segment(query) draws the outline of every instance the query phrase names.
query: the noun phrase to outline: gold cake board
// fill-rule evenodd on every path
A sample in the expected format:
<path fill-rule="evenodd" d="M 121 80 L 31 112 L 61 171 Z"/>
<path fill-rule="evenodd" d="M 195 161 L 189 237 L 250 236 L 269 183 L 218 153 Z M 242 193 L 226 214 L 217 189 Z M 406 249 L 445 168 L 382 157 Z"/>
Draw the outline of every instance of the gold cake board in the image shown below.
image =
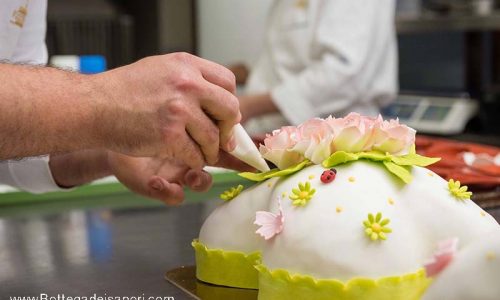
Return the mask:
<path fill-rule="evenodd" d="M 173 269 L 166 272 L 164 278 L 170 283 L 182 290 L 193 299 L 208 300 L 232 299 L 245 300 L 257 300 L 258 290 L 236 288 L 213 285 L 199 281 L 196 277 L 196 266 L 183 266 L 178 268 Z"/>

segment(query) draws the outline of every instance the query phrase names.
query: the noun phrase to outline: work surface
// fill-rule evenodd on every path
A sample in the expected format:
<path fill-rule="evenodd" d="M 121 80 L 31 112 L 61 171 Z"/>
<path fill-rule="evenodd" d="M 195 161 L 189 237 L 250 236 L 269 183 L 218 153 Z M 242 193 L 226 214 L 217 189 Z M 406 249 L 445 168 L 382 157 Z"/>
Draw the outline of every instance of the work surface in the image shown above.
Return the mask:
<path fill-rule="evenodd" d="M 190 243 L 197 236 L 203 221 L 217 204 L 216 194 L 235 182 L 226 182 L 201 197 L 209 200 L 193 200 L 194 195 L 187 195 L 192 200 L 180 207 L 167 207 L 140 199 L 116 187 L 111 188 L 112 193 L 86 191 L 76 194 L 75 198 L 0 207 L 0 299 L 7 299 L 11 296 L 38 296 L 43 293 L 53 297 L 60 295 L 70 296 L 133 297 L 146 297 L 129 299 L 146 300 L 148 296 L 171 297 L 178 299 L 190 299 L 184 292 L 164 280 L 164 272 L 182 265 L 194 265 L 194 258 Z M 500 220 L 500 210 L 489 210 L 496 218 Z"/>
<path fill-rule="evenodd" d="M 190 245 L 193 238 L 197 237 L 199 229 L 205 216 L 211 211 L 214 201 L 205 203 L 189 204 L 174 208 L 161 207 L 98 209 L 78 209 L 53 213 L 47 211 L 42 215 L 34 213 L 12 217 L 1 217 L 0 225 L 0 299 L 10 299 L 5 296 L 37 296 L 43 293 L 56 297 L 59 293 L 68 296 L 116 296 L 170 296 L 176 299 L 188 299 L 184 293 L 164 280 L 163 276 L 166 271 L 181 265 L 192 265 L 194 261 L 193 252 Z"/>
<path fill-rule="evenodd" d="M 144 300 L 153 295 L 155 300 L 166 299 L 192 299 L 179 289 L 164 280 L 164 275 L 166 271 L 182 265 L 194 265 L 194 256 L 190 241 L 197 236 L 203 221 L 218 203 L 217 195 L 230 186 L 240 183 L 247 184 L 234 174 L 218 174 L 211 192 L 202 194 L 187 193 L 187 203 L 178 207 L 167 207 L 158 202 L 141 198 L 126 191 L 124 187 L 117 183 L 87 186 L 68 193 L 53 193 L 37 196 L 21 193 L 0 194 L 0 299 L 8 299 L 12 296 L 39 296 L 43 294 L 54 297 L 81 297 L 85 296 L 110 297 L 144 297 L 128 299 Z M 95 300 L 127 299 L 123 298 L 91 298 Z"/>

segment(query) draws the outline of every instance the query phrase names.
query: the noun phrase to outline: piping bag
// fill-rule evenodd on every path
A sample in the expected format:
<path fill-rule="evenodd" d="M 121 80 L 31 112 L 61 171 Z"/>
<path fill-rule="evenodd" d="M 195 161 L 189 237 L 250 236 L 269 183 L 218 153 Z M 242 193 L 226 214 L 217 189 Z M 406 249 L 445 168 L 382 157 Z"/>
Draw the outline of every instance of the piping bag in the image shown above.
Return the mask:
<path fill-rule="evenodd" d="M 262 172 L 271 170 L 262 156 L 254 143 L 246 131 L 241 124 L 238 124 L 233 127 L 233 134 L 236 142 L 236 146 L 234 150 L 229 153 L 235 157 Z"/>

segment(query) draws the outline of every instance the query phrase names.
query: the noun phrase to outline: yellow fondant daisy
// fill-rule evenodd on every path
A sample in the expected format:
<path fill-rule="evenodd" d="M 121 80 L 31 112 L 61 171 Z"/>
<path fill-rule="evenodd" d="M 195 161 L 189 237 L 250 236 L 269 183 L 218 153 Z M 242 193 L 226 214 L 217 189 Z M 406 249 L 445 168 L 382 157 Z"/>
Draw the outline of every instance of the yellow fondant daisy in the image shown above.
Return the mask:
<path fill-rule="evenodd" d="M 372 213 L 368 213 L 368 219 L 363 222 L 365 228 L 365 232 L 368 237 L 373 241 L 379 240 L 386 240 L 387 234 L 392 232 L 392 229 L 386 226 L 391 222 L 388 218 L 382 219 L 382 213 L 378 212 L 375 217 Z"/>
<path fill-rule="evenodd" d="M 228 190 L 224 191 L 221 195 L 220 193 L 220 198 L 225 201 L 229 201 L 231 200 L 240 194 L 243 189 L 243 185 L 238 185 L 237 187 L 233 187 Z"/>
<path fill-rule="evenodd" d="M 471 195 L 472 197 L 472 192 L 466 190 L 469 188 L 466 186 L 462 186 L 460 185 L 460 181 L 455 181 L 451 178 L 448 183 L 448 188 L 451 194 L 458 200 L 465 200 L 470 199 Z"/>
<path fill-rule="evenodd" d="M 310 183 L 311 182 L 307 181 L 304 183 L 300 182 L 298 185 L 298 189 L 296 188 L 292 189 L 292 193 L 289 197 L 292 201 L 293 206 L 304 206 L 312 198 L 316 191 L 313 187 L 312 189 Z"/>

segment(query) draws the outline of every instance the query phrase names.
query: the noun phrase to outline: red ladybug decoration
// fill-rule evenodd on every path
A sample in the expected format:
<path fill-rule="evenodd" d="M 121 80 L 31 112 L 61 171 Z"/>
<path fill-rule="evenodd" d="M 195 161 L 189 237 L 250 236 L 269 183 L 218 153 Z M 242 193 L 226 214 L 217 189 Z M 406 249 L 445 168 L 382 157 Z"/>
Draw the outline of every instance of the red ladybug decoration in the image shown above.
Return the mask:
<path fill-rule="evenodd" d="M 333 181 L 335 179 L 337 171 L 335 171 L 337 170 L 333 168 L 329 170 L 325 170 L 322 174 L 320 178 L 323 183 L 329 183 Z"/>

